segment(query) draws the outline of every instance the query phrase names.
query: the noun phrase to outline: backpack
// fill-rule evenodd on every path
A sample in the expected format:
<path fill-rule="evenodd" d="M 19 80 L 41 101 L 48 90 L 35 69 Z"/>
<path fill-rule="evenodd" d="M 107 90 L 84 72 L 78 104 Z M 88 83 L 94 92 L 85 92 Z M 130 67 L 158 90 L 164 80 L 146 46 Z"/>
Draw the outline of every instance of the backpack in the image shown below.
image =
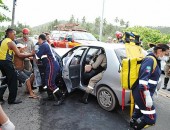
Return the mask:
<path fill-rule="evenodd" d="M 135 87 L 137 82 L 138 82 L 139 71 L 143 58 L 129 58 L 131 59 L 125 58 L 127 59 L 123 59 L 122 62 L 121 77 L 121 85 L 123 89 L 127 90 L 131 90 Z M 148 56 L 146 57 L 152 58 L 154 62 L 153 66 L 153 70 L 152 74 L 153 73 L 157 65 L 157 63 L 156 59 L 152 56 Z"/>

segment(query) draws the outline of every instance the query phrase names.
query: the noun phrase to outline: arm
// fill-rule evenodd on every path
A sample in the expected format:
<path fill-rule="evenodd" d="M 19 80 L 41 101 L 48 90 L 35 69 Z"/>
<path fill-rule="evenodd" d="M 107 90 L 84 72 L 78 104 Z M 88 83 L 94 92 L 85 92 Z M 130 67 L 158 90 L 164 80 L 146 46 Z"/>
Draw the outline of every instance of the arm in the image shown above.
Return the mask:
<path fill-rule="evenodd" d="M 151 108 L 153 104 L 153 102 L 149 89 L 149 85 L 148 87 L 149 80 L 153 71 L 153 66 L 154 62 L 153 59 L 149 58 L 145 59 L 143 63 L 142 62 L 141 67 L 139 75 L 139 89 L 143 90 L 143 94 L 145 95 L 145 103 L 147 104 L 145 104 L 147 108 Z"/>
<path fill-rule="evenodd" d="M 33 56 L 34 55 L 33 51 L 32 53 L 23 54 L 25 53 L 20 53 L 14 42 L 9 42 L 8 45 L 9 49 L 14 51 L 14 52 L 17 56 L 21 58 L 25 58 Z"/>
<path fill-rule="evenodd" d="M 5 123 L 8 119 L 7 115 L 6 115 L 1 106 L 0 107 L 0 123 L 1 125 Z"/>
<path fill-rule="evenodd" d="M 149 58 L 146 58 L 142 63 L 140 68 L 139 77 L 139 89 L 143 90 L 144 91 L 149 90 L 149 86 L 148 85 L 150 77 L 153 71 L 153 66 L 154 62 L 153 59 Z"/>
<path fill-rule="evenodd" d="M 42 55 L 45 55 L 46 49 L 48 46 L 46 46 L 45 44 L 40 46 L 36 49 L 36 54 L 38 58 L 41 58 Z"/>

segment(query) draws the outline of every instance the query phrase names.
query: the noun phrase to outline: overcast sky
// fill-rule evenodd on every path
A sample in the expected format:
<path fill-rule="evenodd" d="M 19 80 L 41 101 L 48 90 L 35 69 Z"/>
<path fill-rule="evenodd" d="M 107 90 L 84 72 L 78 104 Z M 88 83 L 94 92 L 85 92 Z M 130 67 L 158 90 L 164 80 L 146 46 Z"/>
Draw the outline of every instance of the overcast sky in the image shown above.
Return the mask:
<path fill-rule="evenodd" d="M 55 19 L 62 20 L 69 20 L 72 14 L 73 14 L 76 20 L 77 17 L 80 21 L 84 16 L 86 17 L 86 21 L 93 22 L 96 17 L 101 16 L 102 10 L 102 4 L 103 0 L 17 0 L 16 12 L 15 23 L 18 21 L 24 24 L 27 24 L 31 26 L 35 26 L 38 25 L 51 21 Z M 105 0 L 105 6 L 104 17 L 109 23 L 113 23 L 115 17 L 121 18 L 125 20 L 125 21 L 129 21 L 131 26 L 137 25 L 146 26 L 170 26 L 170 0 Z M 12 1 L 14 0 L 3 0 L 6 5 L 12 10 Z M 11 17 L 10 13 L 6 14 Z"/>

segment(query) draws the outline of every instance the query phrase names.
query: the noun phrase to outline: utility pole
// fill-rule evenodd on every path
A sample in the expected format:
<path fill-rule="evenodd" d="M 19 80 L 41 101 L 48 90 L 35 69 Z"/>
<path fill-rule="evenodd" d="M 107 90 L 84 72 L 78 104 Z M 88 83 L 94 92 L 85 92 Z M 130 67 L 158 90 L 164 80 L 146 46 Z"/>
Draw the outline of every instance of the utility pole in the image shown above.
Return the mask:
<path fill-rule="evenodd" d="M 100 24 L 100 30 L 99 39 L 101 42 L 102 38 L 103 26 L 103 20 L 104 10 L 105 0 L 103 0 L 103 4 L 102 13 Z"/>
<path fill-rule="evenodd" d="M 15 14 L 15 10 L 16 0 L 13 0 L 13 4 L 12 17 L 11 27 L 13 28 L 14 26 Z"/>

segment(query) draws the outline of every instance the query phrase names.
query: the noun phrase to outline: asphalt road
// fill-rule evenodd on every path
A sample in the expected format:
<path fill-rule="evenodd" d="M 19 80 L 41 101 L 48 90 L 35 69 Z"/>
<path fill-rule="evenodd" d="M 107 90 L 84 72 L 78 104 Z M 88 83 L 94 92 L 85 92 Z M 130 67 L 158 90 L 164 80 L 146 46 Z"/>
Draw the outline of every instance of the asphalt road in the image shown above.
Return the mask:
<path fill-rule="evenodd" d="M 104 110 L 99 106 L 95 97 L 90 95 L 89 104 L 85 105 L 80 103 L 79 104 L 78 99 L 84 94 L 80 91 L 76 91 L 70 94 L 65 101 L 64 105 L 58 106 L 53 106 L 53 102 L 47 102 L 40 100 L 35 99 L 31 99 L 24 93 L 25 89 L 20 87 L 18 93 L 18 98 L 22 99 L 23 103 L 16 105 L 8 105 L 8 103 L 3 104 L 2 106 L 16 127 L 16 130 L 129 130 L 129 107 L 125 107 L 125 111 L 122 112 L 120 108 L 116 111 L 112 112 L 108 112 Z M 150 130 L 170 130 L 170 125 L 169 121 L 170 119 L 170 114 L 169 110 L 170 106 L 170 92 L 165 90 L 161 90 L 158 97 L 153 100 L 155 104 L 158 117 L 156 125 L 147 129 Z M 5 99 L 7 99 L 8 92 L 5 93 Z M 47 95 L 42 93 L 40 96 L 44 97 Z M 35 93 L 39 94 L 38 92 Z"/>
<path fill-rule="evenodd" d="M 89 104 L 85 104 L 79 103 L 78 99 L 84 94 L 80 91 L 76 91 L 69 95 L 63 105 L 54 107 L 52 102 L 41 102 L 42 105 L 40 109 L 41 119 L 41 130 L 127 130 L 128 126 L 128 122 L 123 118 L 120 116 L 118 112 L 108 112 L 104 110 L 99 106 L 95 97 L 94 96 L 90 96 L 89 100 Z"/>

